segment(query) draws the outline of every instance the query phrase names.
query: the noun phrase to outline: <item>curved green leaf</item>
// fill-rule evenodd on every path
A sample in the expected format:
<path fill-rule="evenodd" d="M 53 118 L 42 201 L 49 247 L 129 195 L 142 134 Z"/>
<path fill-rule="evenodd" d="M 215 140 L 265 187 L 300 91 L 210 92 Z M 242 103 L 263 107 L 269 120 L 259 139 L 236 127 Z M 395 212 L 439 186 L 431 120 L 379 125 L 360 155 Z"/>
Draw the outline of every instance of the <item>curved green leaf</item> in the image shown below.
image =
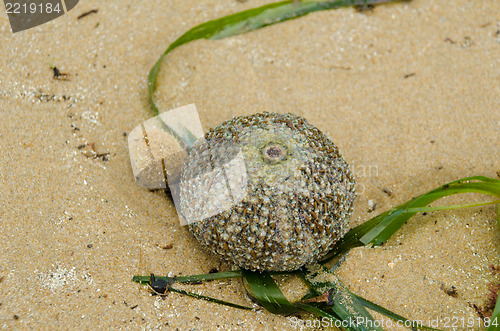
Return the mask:
<path fill-rule="evenodd" d="M 452 195 L 466 193 L 480 193 L 498 197 L 500 198 L 500 180 L 495 179 L 482 176 L 473 176 L 453 181 L 412 199 L 390 210 L 380 214 L 359 226 L 352 229 L 340 240 L 338 244 L 324 259 L 324 262 L 347 251 L 352 248 L 370 244 L 377 246 L 388 240 L 397 230 L 422 208 L 441 198 Z M 432 207 L 444 209 L 449 207 Z M 460 206 L 451 206 L 455 208 Z M 497 202 L 495 201 L 488 204 Z"/>
<path fill-rule="evenodd" d="M 261 273 L 243 270 L 243 276 L 246 280 L 251 291 L 249 295 L 267 310 L 276 314 L 289 314 L 297 312 L 298 308 L 291 304 L 281 291 L 269 273 Z"/>
<path fill-rule="evenodd" d="M 200 39 L 210 39 L 215 40 L 237 35 L 258 29 L 267 26 L 288 20 L 300 17 L 312 12 L 332 9 L 342 7 L 390 2 L 395 2 L 398 0 L 304 0 L 297 3 L 292 0 L 287 0 L 251 9 L 213 20 L 203 23 L 189 30 L 172 43 L 164 52 L 157 61 L 148 74 L 148 97 L 155 116 L 160 113 L 154 101 L 154 93 L 156 86 L 156 82 L 160 67 L 166 55 L 176 48 L 188 42 Z M 179 142 L 183 146 L 191 147 L 196 140 L 195 136 L 186 128 L 185 133 L 188 138 Z M 165 123 L 166 129 L 169 132 L 168 124 Z M 176 140 L 181 137 L 175 135 Z"/>
<path fill-rule="evenodd" d="M 317 0 L 306 0 L 296 3 L 292 0 L 287 0 L 247 10 L 203 23 L 189 30 L 171 44 L 160 57 L 150 71 L 148 77 L 148 83 L 149 99 L 155 115 L 160 114 L 154 100 L 154 93 L 156 81 L 162 61 L 167 54 L 176 48 L 188 42 L 200 39 L 212 39 L 216 40 L 244 33 L 284 21 L 300 17 L 312 12 L 350 6 L 382 3 L 387 2 L 394 2 L 394 0 L 329 0 L 325 1 Z"/>

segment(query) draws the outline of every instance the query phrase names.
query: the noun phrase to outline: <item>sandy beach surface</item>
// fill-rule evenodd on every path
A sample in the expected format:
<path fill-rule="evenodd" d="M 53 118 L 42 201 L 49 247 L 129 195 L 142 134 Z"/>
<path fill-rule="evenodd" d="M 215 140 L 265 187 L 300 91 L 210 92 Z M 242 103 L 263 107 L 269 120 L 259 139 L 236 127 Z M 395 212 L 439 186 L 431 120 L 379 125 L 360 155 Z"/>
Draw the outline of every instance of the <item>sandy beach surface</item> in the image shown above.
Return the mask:
<path fill-rule="evenodd" d="M 136 185 L 130 165 L 126 134 L 153 114 L 147 101 L 147 73 L 163 51 L 178 37 L 196 24 L 273 1 L 202 0 L 198 1 L 106 1 L 82 0 L 75 9 L 54 21 L 14 35 L 2 6 L 0 21 L 0 329 L 89 329 L 269 330 L 295 329 L 291 319 L 261 310 L 243 311 L 171 293 L 164 298 L 152 296 L 147 288 L 130 281 L 135 274 L 186 275 L 232 269 L 201 248 L 185 227 L 180 227 L 174 206 L 162 191 L 152 192 Z M 358 197 L 351 223 L 353 227 L 385 210 L 449 181 L 472 175 L 500 177 L 500 1 L 447 1 L 415 0 L 359 12 L 351 8 L 316 13 L 236 37 L 215 41 L 197 41 L 180 47 L 167 57 L 160 73 L 156 97 L 161 111 L 196 102 L 204 130 L 234 116 L 264 111 L 291 112 L 301 115 L 335 141 L 357 177 Z M 352 291 L 399 314 L 444 329 L 451 329 L 454 317 L 460 330 L 470 329 L 462 325 L 461 318 L 475 320 L 473 329 L 482 329 L 478 321 L 491 287 L 500 277 L 491 268 L 500 265 L 500 237 L 493 206 L 423 215 L 412 218 L 395 236 L 381 247 L 352 249 L 337 273 Z M 192 291 L 257 308 L 248 298 L 239 278 L 185 287 Z M 303 290 L 294 280 L 279 278 L 289 296 L 297 296 Z M 477 194 L 448 200 L 450 204 L 489 199 Z M 52 66 L 68 76 L 55 80 Z M 79 15 L 93 9 L 98 11 L 78 20 Z"/>

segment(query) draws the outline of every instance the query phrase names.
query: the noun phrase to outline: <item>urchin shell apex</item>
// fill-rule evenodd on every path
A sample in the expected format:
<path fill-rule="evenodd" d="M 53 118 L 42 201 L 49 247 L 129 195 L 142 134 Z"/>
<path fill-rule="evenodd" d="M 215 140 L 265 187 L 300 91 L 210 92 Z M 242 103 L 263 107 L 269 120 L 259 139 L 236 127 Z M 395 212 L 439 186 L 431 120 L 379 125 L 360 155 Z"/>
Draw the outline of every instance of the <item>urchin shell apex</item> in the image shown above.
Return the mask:
<path fill-rule="evenodd" d="M 293 114 L 259 113 L 253 115 L 235 117 L 209 130 L 203 139 L 197 141 L 185 161 L 180 184 L 181 212 L 188 221 L 189 229 L 201 244 L 231 264 L 244 269 L 263 271 L 287 271 L 297 269 L 324 256 L 347 231 L 356 195 L 354 177 L 339 150 L 329 138 L 302 117 Z"/>

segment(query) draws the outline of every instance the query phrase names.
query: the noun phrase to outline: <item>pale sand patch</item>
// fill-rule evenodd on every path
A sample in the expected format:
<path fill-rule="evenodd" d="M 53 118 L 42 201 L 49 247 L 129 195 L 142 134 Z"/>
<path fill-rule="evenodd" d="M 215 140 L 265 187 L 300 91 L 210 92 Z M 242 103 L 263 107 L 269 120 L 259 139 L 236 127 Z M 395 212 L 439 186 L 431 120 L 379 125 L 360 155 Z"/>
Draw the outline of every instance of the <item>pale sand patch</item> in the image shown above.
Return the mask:
<path fill-rule="evenodd" d="M 246 312 L 171 294 L 164 300 L 151 297 L 145 289 L 131 282 L 133 274 L 192 274 L 208 272 L 212 267 L 227 270 L 213 255 L 202 251 L 187 230 L 179 226 L 174 207 L 161 192 L 152 193 L 136 185 L 131 171 L 125 134 L 152 115 L 146 100 L 147 72 L 170 42 L 198 23 L 271 1 L 199 1 L 187 8 L 185 1 L 144 2 L 86 0 L 65 16 L 43 26 L 12 35 L 5 13 L 0 17 L 0 183 L 2 195 L 0 202 L 0 325 L 5 328 L 86 329 L 94 328 L 281 329 L 288 326 L 286 318 L 263 312 Z M 359 14 L 353 9 L 322 12 L 237 37 L 218 41 L 199 41 L 181 47 L 168 56 L 160 74 L 157 96 L 162 111 L 196 102 L 205 130 L 235 115 L 264 111 L 293 112 L 303 116 L 330 136 L 355 170 L 359 193 L 352 225 L 445 182 L 471 175 L 495 176 L 500 169 L 500 15 L 500 2 L 475 2 L 460 0 L 452 3 L 418 0 L 409 3 L 376 7 L 372 13 Z M 463 211 L 434 213 L 413 218 L 394 238 L 380 248 L 353 250 L 337 273 L 354 292 L 408 317 L 425 321 L 437 318 L 478 317 L 469 304 L 483 305 L 489 282 L 495 280 L 488 265 L 499 264 L 499 236 L 492 207 Z M 246 305 L 251 305 L 238 279 L 192 286 L 191 290 Z M 85 156 L 87 144 L 93 143 L 98 154 L 110 153 L 106 159 Z M 52 65 L 69 74 L 69 81 L 53 80 Z M 99 12 L 77 21 L 77 15 L 96 7 Z M 444 293 L 451 285 L 456 287 L 456 298 Z M 59 278 L 49 281 L 50 274 Z"/>

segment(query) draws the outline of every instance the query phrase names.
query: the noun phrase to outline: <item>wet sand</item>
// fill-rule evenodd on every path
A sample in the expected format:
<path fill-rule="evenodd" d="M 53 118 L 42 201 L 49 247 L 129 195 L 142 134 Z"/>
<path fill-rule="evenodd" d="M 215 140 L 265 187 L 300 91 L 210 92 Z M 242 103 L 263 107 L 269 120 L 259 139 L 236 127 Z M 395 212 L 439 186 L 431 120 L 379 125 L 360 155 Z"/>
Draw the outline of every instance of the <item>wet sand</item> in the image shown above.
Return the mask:
<path fill-rule="evenodd" d="M 184 1 L 143 2 L 86 0 L 58 20 L 12 35 L 6 14 L 0 16 L 0 320 L 2 329 L 81 329 L 102 328 L 207 330 L 212 329 L 292 329 L 288 319 L 262 311 L 244 311 L 172 294 L 163 299 L 151 296 L 147 289 L 130 281 L 134 274 L 185 275 L 232 268 L 201 249 L 185 227 L 179 225 L 174 206 L 163 192 L 151 192 L 136 185 L 130 168 L 126 133 L 153 115 L 147 102 L 147 72 L 167 46 L 194 24 L 273 1 L 200 1 L 187 7 Z M 477 174 L 497 178 L 500 167 L 500 3 L 495 1 L 442 3 L 429 0 L 415 0 L 360 13 L 351 8 L 317 13 L 236 37 L 217 41 L 198 41 L 180 47 L 167 57 L 161 69 L 156 96 L 161 111 L 196 102 L 205 130 L 233 116 L 265 111 L 292 112 L 301 115 L 332 138 L 355 171 L 359 194 L 352 220 L 353 227 L 385 210 L 448 181 Z M 454 318 L 479 318 L 475 307 L 484 307 L 491 282 L 499 282 L 489 266 L 499 264 L 500 237 L 493 206 L 467 210 L 431 213 L 414 217 L 383 247 L 354 249 L 337 273 L 352 291 L 406 317 L 425 322 L 438 319 L 440 329 Z M 239 279 L 190 286 L 190 290 L 252 307 Z M 448 200 L 451 204 L 487 199 L 473 195 Z M 67 80 L 53 79 L 53 65 L 68 75 Z M 92 9 L 99 12 L 77 20 L 78 15 Z M 287 295 L 295 296 L 294 288 L 287 287 Z"/>

